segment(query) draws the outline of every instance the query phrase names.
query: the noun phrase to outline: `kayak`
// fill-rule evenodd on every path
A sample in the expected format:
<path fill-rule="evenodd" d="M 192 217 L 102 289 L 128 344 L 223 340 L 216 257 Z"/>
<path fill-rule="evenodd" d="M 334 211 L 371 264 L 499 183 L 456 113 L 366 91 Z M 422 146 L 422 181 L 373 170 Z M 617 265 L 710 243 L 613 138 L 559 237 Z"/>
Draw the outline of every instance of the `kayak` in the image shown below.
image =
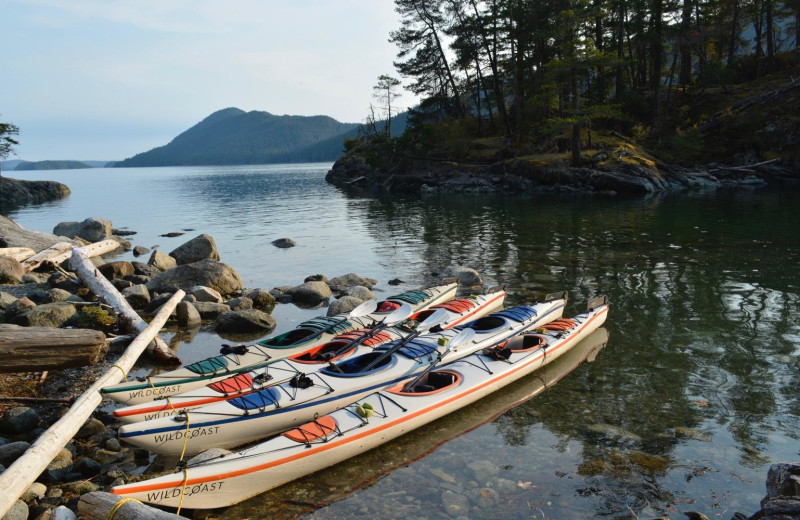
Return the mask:
<path fill-rule="evenodd" d="M 480 318 L 462 326 L 416 336 L 420 332 L 432 327 L 437 318 L 440 322 L 444 313 L 440 310 L 419 325 L 416 333 L 398 341 L 387 343 L 366 354 L 347 358 L 315 370 L 297 374 L 288 381 L 236 398 L 203 406 L 168 417 L 122 425 L 117 432 L 121 440 L 157 453 L 177 455 L 192 455 L 213 447 L 228 448 L 265 438 L 340 408 L 361 397 L 416 376 L 439 357 L 448 362 L 499 343 L 561 317 L 566 302 L 564 293 L 557 298 L 530 306 L 513 307 Z M 473 339 L 455 348 L 446 348 L 449 342 L 466 326 L 476 332 Z"/>
<path fill-rule="evenodd" d="M 435 368 L 410 387 L 405 380 L 391 387 L 370 393 L 327 415 L 320 416 L 296 428 L 239 452 L 188 464 L 174 473 L 144 481 L 112 487 L 111 492 L 116 495 L 158 505 L 199 509 L 217 508 L 231 505 L 290 481 L 353 457 L 474 402 L 549 363 L 553 362 L 603 324 L 607 316 L 608 304 L 605 297 L 592 299 L 589 310 L 570 319 L 559 319 L 531 333 L 517 335 L 508 341 Z"/>
<path fill-rule="evenodd" d="M 503 289 L 488 294 L 456 299 L 434 305 L 425 310 L 413 314 L 407 304 L 386 317 L 380 326 L 352 331 L 335 337 L 331 341 L 307 350 L 267 364 L 255 370 L 244 372 L 187 392 L 172 395 L 166 398 L 119 408 L 113 411 L 113 416 L 123 423 L 130 423 L 175 415 L 182 411 L 248 394 L 290 379 L 300 373 L 306 373 L 342 359 L 370 352 L 379 345 L 406 337 L 415 331 L 414 325 L 425 320 L 439 309 L 445 310 L 447 317 L 437 326 L 443 329 L 453 328 L 502 308 L 506 293 Z M 388 323 L 392 325 L 384 327 Z"/>
<path fill-rule="evenodd" d="M 320 316 L 302 323 L 296 328 L 272 338 L 268 338 L 252 346 L 223 347 L 219 355 L 199 361 L 175 370 L 103 387 L 100 391 L 103 396 L 128 405 L 143 403 L 159 398 L 188 391 L 239 373 L 250 371 L 287 356 L 301 352 L 317 344 L 321 344 L 331 340 L 338 335 L 354 329 L 373 326 L 402 305 L 409 305 L 413 312 L 423 311 L 431 306 L 453 299 L 458 287 L 458 283 L 449 283 L 425 289 L 410 291 L 392 296 L 381 302 L 369 300 L 349 313 L 342 313 L 331 317 Z"/>

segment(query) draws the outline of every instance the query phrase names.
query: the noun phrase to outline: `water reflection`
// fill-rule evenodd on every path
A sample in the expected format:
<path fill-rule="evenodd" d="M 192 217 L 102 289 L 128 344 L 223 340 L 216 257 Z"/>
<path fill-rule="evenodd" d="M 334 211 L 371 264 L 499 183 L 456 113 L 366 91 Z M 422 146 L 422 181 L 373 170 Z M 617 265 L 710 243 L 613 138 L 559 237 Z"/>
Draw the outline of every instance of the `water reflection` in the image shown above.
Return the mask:
<path fill-rule="evenodd" d="M 555 361 L 523 379 L 471 405 L 389 443 L 341 464 L 286 485 L 227 509 L 218 517 L 222 519 L 247 518 L 293 518 L 302 513 L 325 507 L 320 513 L 324 518 L 338 517 L 347 518 L 362 517 L 365 512 L 378 513 L 387 518 L 408 518 L 423 511 L 433 512 L 441 508 L 439 494 L 449 491 L 468 494 L 469 490 L 459 486 L 467 469 L 466 464 L 480 459 L 480 452 L 472 450 L 458 454 L 461 465 L 452 461 L 445 465 L 425 463 L 428 457 L 454 439 L 479 428 L 493 429 L 492 421 L 498 423 L 515 407 L 550 388 L 586 361 L 592 362 L 608 341 L 609 334 L 606 328 L 599 328 Z M 523 493 L 525 489 L 505 478 L 503 483 L 512 495 Z M 480 474 L 481 465 L 474 465 Z M 433 503 L 425 499 L 432 495 Z M 558 392 L 559 384 L 551 392 Z M 356 496 L 351 494 L 356 490 L 360 490 Z"/>

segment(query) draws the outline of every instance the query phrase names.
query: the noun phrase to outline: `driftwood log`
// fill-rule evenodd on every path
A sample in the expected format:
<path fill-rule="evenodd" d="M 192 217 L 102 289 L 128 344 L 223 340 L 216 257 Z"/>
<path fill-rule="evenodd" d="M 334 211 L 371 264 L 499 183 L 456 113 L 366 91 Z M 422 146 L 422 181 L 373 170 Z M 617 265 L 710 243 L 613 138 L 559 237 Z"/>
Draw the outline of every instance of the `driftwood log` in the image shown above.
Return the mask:
<path fill-rule="evenodd" d="M 80 249 L 85 252 L 88 257 L 93 257 L 114 251 L 120 248 L 120 244 L 117 240 L 110 239 L 105 240 L 89 244 L 81 247 Z M 69 251 L 65 251 L 46 260 L 47 264 L 59 265 L 70 258 L 72 254 L 71 248 Z"/>
<path fill-rule="evenodd" d="M 50 259 L 72 249 L 73 245 L 68 242 L 58 242 L 22 262 L 23 271 L 26 273 L 32 271 Z"/>
<path fill-rule="evenodd" d="M 87 366 L 98 362 L 107 351 L 107 344 L 103 332 L 87 329 L 63 329 L 43 327 L 21 327 L 13 325 L 0 324 L 0 373 L 9 373 L 27 371 L 39 371 Z"/>
<path fill-rule="evenodd" d="M 106 372 L 87 390 L 79 397 L 65 414 L 33 443 L 30 448 L 0 475 L 0 489 L 3 493 L 3 500 L 0 500 L 0 519 L 7 513 L 17 498 L 21 496 L 76 433 L 103 400 L 99 388 L 120 382 L 161 328 L 185 294 L 182 290 L 178 290 L 162 307 L 150 324 L 139 335 L 111 368 Z"/>
<path fill-rule="evenodd" d="M 96 491 L 82 495 L 78 503 L 78 512 L 82 520 L 107 520 L 112 509 L 118 507 L 113 514 L 113 520 L 137 520 L 141 519 L 166 520 L 181 520 L 185 517 L 163 511 L 144 504 L 135 500 L 129 500 L 120 506 L 116 505 L 124 498 L 109 493 Z"/>
<path fill-rule="evenodd" d="M 147 324 L 130 305 L 117 289 L 99 272 L 82 249 L 76 247 L 72 252 L 70 263 L 71 268 L 91 291 L 111 306 L 119 315 L 119 324 L 123 330 L 136 333 L 144 330 Z M 179 364 L 180 360 L 175 352 L 160 338 L 155 338 L 154 343 L 147 346 L 147 352 L 162 360 L 172 363 Z"/>
<path fill-rule="evenodd" d="M 10 257 L 16 259 L 19 263 L 35 255 L 36 253 L 33 249 L 26 247 L 10 247 L 8 248 L 0 248 L 0 256 Z"/>

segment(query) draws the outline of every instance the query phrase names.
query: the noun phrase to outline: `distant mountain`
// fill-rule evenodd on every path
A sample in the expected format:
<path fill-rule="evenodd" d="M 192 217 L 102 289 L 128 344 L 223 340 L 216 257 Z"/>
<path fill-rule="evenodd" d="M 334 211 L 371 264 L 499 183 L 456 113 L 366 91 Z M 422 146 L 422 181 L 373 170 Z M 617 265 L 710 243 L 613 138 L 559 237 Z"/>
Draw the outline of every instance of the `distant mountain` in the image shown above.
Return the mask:
<path fill-rule="evenodd" d="M 22 161 L 15 168 L 16 171 L 36 170 L 51 170 L 74 169 L 88 169 L 93 167 L 88 164 L 83 162 L 71 160 L 47 160 L 43 161 L 38 161 L 34 162 Z"/>
<path fill-rule="evenodd" d="M 168 144 L 137 155 L 114 164 L 118 167 L 176 166 L 183 165 L 221 165 L 299 162 L 334 161 L 342 154 L 344 135 L 352 131 L 356 131 L 359 125 L 339 122 L 327 116 L 278 116 L 262 111 L 246 112 L 237 108 L 227 108 L 212 114 L 196 125 L 177 136 Z"/>

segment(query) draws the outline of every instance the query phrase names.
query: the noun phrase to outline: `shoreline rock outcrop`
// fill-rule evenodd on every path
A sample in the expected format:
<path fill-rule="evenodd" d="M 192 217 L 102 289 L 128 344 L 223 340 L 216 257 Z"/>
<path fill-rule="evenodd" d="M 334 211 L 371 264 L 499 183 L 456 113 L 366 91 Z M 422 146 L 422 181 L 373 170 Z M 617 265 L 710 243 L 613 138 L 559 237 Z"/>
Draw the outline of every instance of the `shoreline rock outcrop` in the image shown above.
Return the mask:
<path fill-rule="evenodd" d="M 53 181 L 29 181 L 12 179 L 0 176 L 0 211 L 7 211 L 31 204 L 37 204 L 67 197 L 70 193 L 70 189 L 65 185 L 61 183 Z"/>

